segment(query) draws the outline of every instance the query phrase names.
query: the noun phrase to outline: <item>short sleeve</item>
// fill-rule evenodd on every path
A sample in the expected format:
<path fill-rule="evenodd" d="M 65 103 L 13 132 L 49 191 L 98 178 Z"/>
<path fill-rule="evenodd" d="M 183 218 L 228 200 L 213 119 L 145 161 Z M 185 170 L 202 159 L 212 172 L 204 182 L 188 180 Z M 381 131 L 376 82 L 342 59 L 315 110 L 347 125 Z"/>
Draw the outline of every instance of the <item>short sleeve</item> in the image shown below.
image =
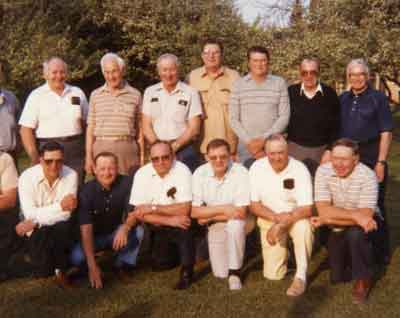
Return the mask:
<path fill-rule="evenodd" d="M 38 109 L 39 105 L 37 99 L 38 97 L 34 90 L 28 97 L 24 107 L 19 121 L 19 125 L 30 128 L 34 129 L 37 128 L 38 122 Z"/>
<path fill-rule="evenodd" d="M 196 206 L 197 207 L 202 206 L 205 202 L 204 203 L 203 190 L 203 183 L 204 181 L 201 175 L 201 167 L 197 168 L 192 177 L 192 206 Z"/>
<path fill-rule="evenodd" d="M 312 185 L 311 176 L 308 170 L 305 165 L 301 162 L 299 162 L 299 164 L 296 181 L 297 185 L 295 185 L 295 194 L 298 207 L 299 206 L 305 206 L 312 205 L 313 203 L 313 192 Z"/>
<path fill-rule="evenodd" d="M 180 165 L 176 167 L 177 171 L 175 183 L 176 183 L 177 191 L 175 196 L 177 198 L 175 199 L 176 203 L 191 202 L 192 200 L 192 176 L 190 171 L 184 164 L 180 164 Z"/>
<path fill-rule="evenodd" d="M 151 117 L 151 95 L 152 97 L 151 89 L 149 88 L 147 88 L 144 93 L 143 97 L 142 106 L 142 110 L 143 114 L 144 114 Z"/>
<path fill-rule="evenodd" d="M 327 163 L 318 167 L 315 178 L 315 193 L 314 198 L 316 202 L 322 201 L 327 202 L 332 202 L 332 196 L 329 189 L 329 169 L 328 165 L 331 163 Z"/>
<path fill-rule="evenodd" d="M 257 166 L 255 162 L 251 167 L 249 173 L 250 193 L 250 197 L 251 201 L 256 202 L 261 201 L 261 197 L 259 191 L 258 183 L 257 178 L 258 180 L 257 173 Z"/>
<path fill-rule="evenodd" d="M 134 206 L 142 204 L 150 204 L 150 203 L 146 194 L 149 190 L 149 188 L 146 181 L 145 171 L 144 169 L 148 166 L 144 166 L 137 171 L 134 177 L 133 183 L 131 191 L 129 200 L 129 204 Z"/>
<path fill-rule="evenodd" d="M 193 89 L 193 91 L 191 95 L 191 103 L 189 112 L 188 117 L 190 119 L 196 116 L 202 115 L 202 109 L 200 96 L 197 90 Z"/>
<path fill-rule="evenodd" d="M 7 153 L 4 153 L 0 154 L 0 188 L 2 191 L 17 188 L 18 182 L 18 174 L 13 160 L 11 156 Z"/>

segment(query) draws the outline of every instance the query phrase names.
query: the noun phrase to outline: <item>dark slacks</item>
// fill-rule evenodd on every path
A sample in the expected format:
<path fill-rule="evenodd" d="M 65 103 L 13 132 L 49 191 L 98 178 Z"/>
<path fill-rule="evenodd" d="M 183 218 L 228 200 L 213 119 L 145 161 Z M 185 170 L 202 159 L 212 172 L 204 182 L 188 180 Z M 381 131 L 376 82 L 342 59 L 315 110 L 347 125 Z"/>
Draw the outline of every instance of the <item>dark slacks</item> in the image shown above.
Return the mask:
<path fill-rule="evenodd" d="M 343 282 L 350 278 L 346 275 L 349 269 L 351 269 L 351 279 L 355 280 L 362 279 L 367 279 L 372 277 L 372 272 L 373 258 L 371 241 L 369 235 L 364 232 L 361 227 L 355 226 L 351 226 L 340 232 L 331 231 L 328 241 L 328 246 L 329 262 L 331 270 L 331 282 Z"/>
<path fill-rule="evenodd" d="M 155 227 L 157 226 L 151 226 L 152 246 L 152 260 L 155 267 L 162 269 L 172 268 L 178 264 L 178 260 L 183 267 L 192 267 L 194 263 L 195 259 L 194 237 L 192 227 L 186 230 L 183 229 L 165 226 Z"/>
<path fill-rule="evenodd" d="M 176 159 L 182 162 L 189 168 L 192 173 L 196 170 L 196 168 L 200 166 L 201 162 L 201 156 L 195 148 L 193 144 L 189 144 L 178 150 L 176 154 Z"/>

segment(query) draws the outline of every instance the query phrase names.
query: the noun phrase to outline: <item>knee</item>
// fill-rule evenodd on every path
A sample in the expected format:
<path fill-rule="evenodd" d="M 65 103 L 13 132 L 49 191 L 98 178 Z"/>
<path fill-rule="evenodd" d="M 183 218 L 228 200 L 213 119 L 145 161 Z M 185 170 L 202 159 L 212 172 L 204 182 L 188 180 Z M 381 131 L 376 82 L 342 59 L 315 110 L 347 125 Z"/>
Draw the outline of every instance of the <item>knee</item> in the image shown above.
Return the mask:
<path fill-rule="evenodd" d="M 71 264 L 75 266 L 79 266 L 82 265 L 85 260 L 85 257 L 84 252 L 80 243 L 77 243 L 73 248 L 70 255 L 70 260 Z"/>
<path fill-rule="evenodd" d="M 144 229 L 143 227 L 139 225 L 140 226 L 138 226 L 135 228 L 136 236 L 139 242 L 141 242 L 144 236 Z"/>

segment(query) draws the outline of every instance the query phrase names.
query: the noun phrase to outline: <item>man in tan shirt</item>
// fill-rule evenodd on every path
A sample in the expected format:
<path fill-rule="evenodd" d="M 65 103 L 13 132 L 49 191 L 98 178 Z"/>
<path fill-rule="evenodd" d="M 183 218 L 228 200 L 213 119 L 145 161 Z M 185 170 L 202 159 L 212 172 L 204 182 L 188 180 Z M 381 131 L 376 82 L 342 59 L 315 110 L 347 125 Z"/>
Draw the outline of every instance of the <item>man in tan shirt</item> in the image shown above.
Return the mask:
<path fill-rule="evenodd" d="M 230 145 L 232 155 L 236 153 L 237 139 L 229 124 L 228 105 L 232 84 L 239 76 L 238 72 L 222 65 L 223 59 L 223 48 L 222 44 L 215 40 L 207 40 L 204 44 L 202 54 L 203 66 L 194 70 L 189 74 L 188 79 L 189 84 L 200 92 L 201 96 L 204 114 L 204 119 L 201 134 L 201 141 L 200 150 L 203 155 L 206 154 L 206 147 L 209 142 L 216 138 L 221 138 L 226 140 Z"/>
<path fill-rule="evenodd" d="M 142 100 L 140 92 L 136 89 L 130 86 L 123 78 L 125 70 L 125 62 L 117 55 L 113 53 L 107 53 L 101 60 L 101 68 L 105 80 L 105 84 L 93 92 L 90 97 L 90 104 L 88 118 L 88 125 L 86 135 L 86 156 L 85 169 L 87 173 L 93 174 L 94 161 L 93 159 L 98 153 L 106 151 L 114 153 L 118 157 L 119 173 L 126 175 L 131 174 L 139 165 L 143 160 L 143 137 L 140 125 L 140 117 Z"/>

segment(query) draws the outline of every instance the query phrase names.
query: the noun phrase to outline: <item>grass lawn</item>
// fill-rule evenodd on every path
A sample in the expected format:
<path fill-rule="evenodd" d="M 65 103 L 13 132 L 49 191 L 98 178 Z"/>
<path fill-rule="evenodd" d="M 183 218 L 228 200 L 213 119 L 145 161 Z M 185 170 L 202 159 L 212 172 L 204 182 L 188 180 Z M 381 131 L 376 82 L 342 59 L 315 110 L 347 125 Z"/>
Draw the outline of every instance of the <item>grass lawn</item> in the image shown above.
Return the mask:
<path fill-rule="evenodd" d="M 205 273 L 188 291 L 175 291 L 171 289 L 178 277 L 178 269 L 159 273 L 152 272 L 146 261 L 142 258 L 132 283 L 128 285 L 121 284 L 105 267 L 106 281 L 105 289 L 96 291 L 89 288 L 87 280 L 82 280 L 79 288 L 66 291 L 59 289 L 49 280 L 20 279 L 0 284 L 0 318 L 25 317 L 61 318 L 66 317 L 215 317 L 221 318 L 238 317 L 362 317 L 381 318 L 400 317 L 400 252 L 398 246 L 400 242 L 400 218 L 398 214 L 400 203 L 399 191 L 400 187 L 400 129 L 396 129 L 390 160 L 391 175 L 387 197 L 387 213 L 391 229 L 393 256 L 392 262 L 372 290 L 368 303 L 360 306 L 353 306 L 351 300 L 352 283 L 331 286 L 329 282 L 329 272 L 321 266 L 326 257 L 326 249 L 320 249 L 313 257 L 309 271 L 309 287 L 305 295 L 296 299 L 289 298 L 284 294 L 292 279 L 291 273 L 283 281 L 266 281 L 262 275 L 262 259 L 259 253 L 247 262 L 244 269 L 245 275 L 244 286 L 242 290 L 233 293 L 228 290 L 227 282 L 216 279 L 209 273 Z M 400 124 L 400 114 L 396 114 L 396 122 Z"/>

